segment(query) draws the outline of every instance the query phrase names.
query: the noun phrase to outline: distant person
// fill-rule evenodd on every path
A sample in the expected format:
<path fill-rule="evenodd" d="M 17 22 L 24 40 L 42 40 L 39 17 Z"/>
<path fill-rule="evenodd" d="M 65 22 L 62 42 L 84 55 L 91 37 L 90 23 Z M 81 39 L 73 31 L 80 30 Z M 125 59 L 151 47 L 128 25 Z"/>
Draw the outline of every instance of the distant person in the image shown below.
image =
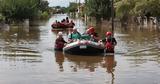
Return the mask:
<path fill-rule="evenodd" d="M 58 35 L 55 42 L 55 50 L 61 50 L 59 51 L 63 50 L 63 48 L 65 44 L 66 43 L 68 43 L 64 40 L 63 35 L 63 33 L 62 32 L 58 32 Z"/>
<path fill-rule="evenodd" d="M 56 28 L 58 25 L 58 21 L 56 19 L 55 22 L 53 22 L 51 26 L 52 28 Z"/>
<path fill-rule="evenodd" d="M 62 21 L 61 19 L 61 24 L 60 28 L 66 28 L 66 20 L 64 18 Z"/>
<path fill-rule="evenodd" d="M 60 28 L 61 24 L 58 20 L 57 25 L 58 28 L 59 26 Z"/>
<path fill-rule="evenodd" d="M 81 38 L 81 34 L 78 32 L 76 28 L 73 28 L 73 32 L 72 30 L 71 35 L 70 33 L 68 38 L 69 42 L 72 42 L 76 40 Z"/>
<path fill-rule="evenodd" d="M 114 52 L 114 48 L 117 44 L 117 42 L 115 38 L 113 36 L 111 32 L 106 32 L 106 38 L 101 41 L 105 44 L 106 50 L 106 52 Z"/>
<path fill-rule="evenodd" d="M 65 23 L 69 23 L 69 18 L 67 16 L 65 21 L 67 22 Z"/>
<path fill-rule="evenodd" d="M 65 21 L 67 20 L 63 19 L 62 18 L 61 23 L 65 23 Z"/>
<path fill-rule="evenodd" d="M 73 28 L 75 26 L 75 22 L 74 24 L 73 20 L 71 20 L 70 23 L 69 23 L 71 28 Z"/>

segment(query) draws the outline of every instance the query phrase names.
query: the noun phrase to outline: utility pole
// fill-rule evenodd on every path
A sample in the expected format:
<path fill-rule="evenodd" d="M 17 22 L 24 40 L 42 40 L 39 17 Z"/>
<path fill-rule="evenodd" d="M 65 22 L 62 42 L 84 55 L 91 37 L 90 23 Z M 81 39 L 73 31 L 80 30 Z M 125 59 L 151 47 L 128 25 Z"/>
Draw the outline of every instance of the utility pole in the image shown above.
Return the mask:
<path fill-rule="evenodd" d="M 77 2 L 78 6 L 78 15 L 80 12 L 80 0 Z"/>
<path fill-rule="evenodd" d="M 111 0 L 111 11 L 112 23 L 112 34 L 114 37 L 114 0 Z"/>

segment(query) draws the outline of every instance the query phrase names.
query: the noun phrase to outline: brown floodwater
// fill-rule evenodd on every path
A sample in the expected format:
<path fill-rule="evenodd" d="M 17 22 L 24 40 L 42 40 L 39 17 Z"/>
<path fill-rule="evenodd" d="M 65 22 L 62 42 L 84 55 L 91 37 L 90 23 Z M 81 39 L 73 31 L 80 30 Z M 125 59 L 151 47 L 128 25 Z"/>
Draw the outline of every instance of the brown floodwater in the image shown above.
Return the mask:
<path fill-rule="evenodd" d="M 5 26 L 0 29 L 0 84 L 159 84 L 160 82 L 159 77 L 160 79 L 160 29 L 153 27 L 132 26 L 128 27 L 119 27 L 117 24 L 115 30 L 115 35 L 114 35 L 118 42 L 117 46 L 116 46 L 114 55 L 110 55 L 104 56 L 105 55 L 93 56 L 84 56 L 64 54 L 63 52 L 58 51 L 54 51 L 54 44 L 56 36 L 58 31 L 63 31 L 65 40 L 67 40 L 67 34 L 69 30 L 59 30 L 51 31 L 51 24 L 56 20 L 60 20 L 68 16 L 64 14 L 59 14 L 52 16 L 49 20 L 45 21 L 38 21 L 33 23 L 30 27 L 23 25 L 19 25 Z M 85 31 L 86 25 L 81 19 L 75 18 L 77 19 L 72 19 L 75 21 L 76 27 L 82 33 Z M 98 31 L 99 35 L 103 37 L 105 32 L 106 31 L 110 30 L 104 25 L 96 29 Z"/>

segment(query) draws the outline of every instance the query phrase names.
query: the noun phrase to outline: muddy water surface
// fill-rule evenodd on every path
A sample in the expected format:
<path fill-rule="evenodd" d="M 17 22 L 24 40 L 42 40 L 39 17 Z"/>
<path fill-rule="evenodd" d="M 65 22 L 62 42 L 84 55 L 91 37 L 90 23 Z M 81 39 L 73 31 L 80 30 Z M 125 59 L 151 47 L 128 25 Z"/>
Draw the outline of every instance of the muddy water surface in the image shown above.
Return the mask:
<path fill-rule="evenodd" d="M 58 31 L 62 31 L 61 30 L 51 31 L 51 26 L 52 22 L 56 20 L 60 20 L 66 17 L 66 14 L 55 15 L 47 21 L 41 21 L 35 22 L 36 24 L 29 27 L 29 30 L 23 27 L 25 26 L 12 26 L 9 28 L 4 28 L 0 30 L 0 84 L 160 84 L 159 76 L 160 78 L 160 36 L 159 29 L 153 28 L 137 27 L 122 28 L 116 27 L 115 32 L 115 38 L 117 39 L 118 43 L 116 47 L 114 55 L 102 56 L 78 56 L 66 54 L 63 54 L 63 52 L 54 51 L 54 42 Z M 83 21 L 79 19 L 73 19 L 75 22 L 78 29 L 82 34 L 86 27 Z M 63 30 L 64 36 L 66 40 L 68 31 L 68 30 Z M 102 37 L 104 33 L 106 31 L 102 30 L 98 32 Z"/>

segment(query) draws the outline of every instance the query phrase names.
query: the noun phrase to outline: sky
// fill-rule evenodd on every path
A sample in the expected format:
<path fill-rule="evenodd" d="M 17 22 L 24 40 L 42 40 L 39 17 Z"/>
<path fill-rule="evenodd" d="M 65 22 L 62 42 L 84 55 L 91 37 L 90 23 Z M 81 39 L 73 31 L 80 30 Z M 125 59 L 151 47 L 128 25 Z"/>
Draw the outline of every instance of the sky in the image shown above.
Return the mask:
<path fill-rule="evenodd" d="M 69 2 L 73 2 L 80 1 L 78 0 L 48 0 L 49 4 L 50 7 L 55 6 L 60 6 L 65 7 L 69 6 Z M 80 0 L 81 1 L 79 2 L 84 2 L 84 0 Z"/>

